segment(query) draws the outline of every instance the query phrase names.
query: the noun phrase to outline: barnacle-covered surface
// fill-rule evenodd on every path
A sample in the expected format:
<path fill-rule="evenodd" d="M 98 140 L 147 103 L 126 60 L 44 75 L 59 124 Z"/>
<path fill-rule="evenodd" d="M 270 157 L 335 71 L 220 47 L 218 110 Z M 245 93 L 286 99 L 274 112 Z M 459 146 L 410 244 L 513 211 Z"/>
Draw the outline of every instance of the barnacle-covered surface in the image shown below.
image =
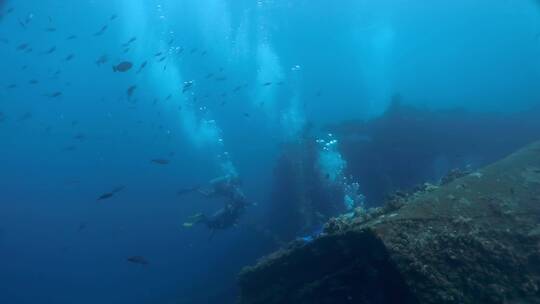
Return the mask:
<path fill-rule="evenodd" d="M 484 169 L 464 175 L 455 173 L 438 186 L 426 184 L 412 194 L 399 194 L 391 198 L 385 207 L 332 219 L 327 223 L 323 234 L 311 242 L 295 242 L 288 247 L 262 259 L 255 266 L 245 268 L 240 275 L 241 304 L 272 303 L 540 303 L 540 142 L 531 145 Z"/>

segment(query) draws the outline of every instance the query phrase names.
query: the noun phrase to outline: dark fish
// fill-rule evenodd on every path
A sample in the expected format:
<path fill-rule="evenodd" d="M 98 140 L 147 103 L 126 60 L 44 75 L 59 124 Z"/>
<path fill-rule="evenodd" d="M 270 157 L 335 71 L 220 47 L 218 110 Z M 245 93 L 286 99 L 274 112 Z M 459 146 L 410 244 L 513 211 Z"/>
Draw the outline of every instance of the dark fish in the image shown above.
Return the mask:
<path fill-rule="evenodd" d="M 31 22 L 33 19 L 34 15 L 31 13 L 29 13 L 25 19 L 25 21 L 27 24 Z"/>
<path fill-rule="evenodd" d="M 272 85 L 272 82 L 266 82 L 262 85 L 264 86 L 268 86 Z"/>
<path fill-rule="evenodd" d="M 81 141 L 82 141 L 86 139 L 86 135 L 85 135 L 81 133 L 80 133 L 76 135 L 75 134 L 74 139 Z"/>
<path fill-rule="evenodd" d="M 140 256 L 132 256 L 127 258 L 127 261 L 135 264 L 146 265 L 148 265 L 149 264 L 148 260 L 144 257 Z"/>
<path fill-rule="evenodd" d="M 71 35 L 67 37 L 66 40 L 73 40 L 77 38 L 77 36 L 75 35 Z"/>
<path fill-rule="evenodd" d="M 250 114 L 249 113 L 245 113 L 242 115 L 246 118 L 249 118 L 250 116 Z"/>
<path fill-rule="evenodd" d="M 153 159 L 150 161 L 156 164 L 162 165 L 166 165 L 170 163 L 170 161 L 166 159 Z"/>
<path fill-rule="evenodd" d="M 27 112 L 21 116 L 16 120 L 19 122 L 21 122 L 31 119 L 33 116 L 31 112 Z"/>
<path fill-rule="evenodd" d="M 48 27 L 50 28 L 46 28 L 45 31 L 50 32 L 56 32 L 57 30 L 57 29 L 53 27 Z"/>
<path fill-rule="evenodd" d="M 207 55 L 207 51 L 206 50 L 202 52 L 201 51 L 201 56 L 203 56 Z"/>
<path fill-rule="evenodd" d="M 111 191 L 111 193 L 115 193 L 115 194 L 120 192 L 124 190 L 125 188 L 125 186 L 121 185 L 116 187 Z"/>
<path fill-rule="evenodd" d="M 68 185 L 73 185 L 80 184 L 81 182 L 81 181 L 75 178 L 72 178 L 66 181 L 67 186 Z"/>
<path fill-rule="evenodd" d="M 20 26 L 24 29 L 26 29 L 26 25 L 20 18 L 19 21 L 18 20 Z"/>
<path fill-rule="evenodd" d="M 12 89 L 17 88 L 17 84 L 10 84 L 5 87 L 8 89 Z"/>
<path fill-rule="evenodd" d="M 160 57 L 163 53 L 164 52 L 159 52 L 155 54 L 154 53 L 154 57 Z"/>
<path fill-rule="evenodd" d="M 112 14 L 114 15 L 111 15 L 110 19 L 108 20 L 113 21 L 116 19 L 117 19 L 117 15 L 116 14 Z"/>
<path fill-rule="evenodd" d="M 129 52 L 130 50 L 130 48 L 128 47 L 124 49 L 123 52 L 125 54 Z"/>
<path fill-rule="evenodd" d="M 137 87 L 136 85 L 132 85 L 127 89 L 126 93 L 129 99 L 130 98 L 131 98 Z"/>
<path fill-rule="evenodd" d="M 167 101 L 171 99 L 172 98 L 172 94 L 169 94 L 165 99 L 165 101 Z"/>
<path fill-rule="evenodd" d="M 170 39 L 168 43 L 168 45 L 172 45 L 174 43 L 174 39 Z"/>
<path fill-rule="evenodd" d="M 131 62 L 127 61 L 123 61 L 115 66 L 113 66 L 113 71 L 116 72 L 125 72 L 131 69 L 133 65 Z"/>
<path fill-rule="evenodd" d="M 94 32 L 94 36 L 99 36 L 103 35 L 108 28 L 108 25 L 104 25 L 100 30 L 95 33 Z"/>
<path fill-rule="evenodd" d="M 193 48 L 190 50 L 190 54 L 193 54 L 197 52 L 197 48 Z"/>
<path fill-rule="evenodd" d="M 161 58 L 157 61 L 159 62 L 163 62 L 167 57 L 165 56 Z"/>
<path fill-rule="evenodd" d="M 74 151 L 75 151 L 77 147 L 73 145 L 69 146 L 68 146 L 63 149 L 63 151 L 69 152 Z"/>
<path fill-rule="evenodd" d="M 242 86 L 236 86 L 233 90 L 234 94 L 235 93 L 241 90 L 242 88 Z"/>
<path fill-rule="evenodd" d="M 29 14 L 25 19 L 19 19 L 19 25 L 24 29 L 26 29 L 28 25 L 32 20 L 33 18 L 33 14 Z"/>
<path fill-rule="evenodd" d="M 51 132 L 52 128 L 50 125 L 48 125 L 44 128 L 44 132 L 47 134 Z"/>
<path fill-rule="evenodd" d="M 65 57 L 65 61 L 72 61 L 70 60 L 74 59 L 75 55 L 73 54 L 69 54 L 69 55 Z"/>
<path fill-rule="evenodd" d="M 56 47 L 54 46 L 52 47 L 48 50 L 40 54 L 47 55 L 51 54 L 56 51 Z"/>
<path fill-rule="evenodd" d="M 9 42 L 10 41 L 6 38 L 0 38 L 0 42 L 4 44 L 8 44 Z"/>
<path fill-rule="evenodd" d="M 102 66 L 100 65 L 104 64 L 108 62 L 108 56 L 105 54 L 102 55 L 97 59 L 95 63 L 97 64 L 95 65 Z"/>
<path fill-rule="evenodd" d="M 46 95 L 47 97 L 52 98 L 57 98 L 63 95 L 63 93 L 59 91 L 57 91 Z"/>
<path fill-rule="evenodd" d="M 87 226 L 86 223 L 81 223 L 78 228 L 78 232 L 81 232 L 86 229 Z"/>
<path fill-rule="evenodd" d="M 226 81 L 227 79 L 227 77 L 223 76 L 215 78 L 216 81 Z"/>
<path fill-rule="evenodd" d="M 138 39 L 135 37 L 130 38 L 127 42 L 126 42 L 122 44 L 123 47 L 127 47 L 128 46 L 132 43 L 136 41 Z"/>
<path fill-rule="evenodd" d="M 34 85 L 38 84 L 40 82 L 38 80 L 34 79 L 33 79 L 29 81 L 29 84 Z"/>
<path fill-rule="evenodd" d="M 17 47 L 17 50 L 20 51 L 22 51 L 28 49 L 29 45 L 28 43 L 21 43 L 23 44 L 19 44 Z"/>
<path fill-rule="evenodd" d="M 110 192 L 103 194 L 97 198 L 97 201 L 108 199 L 114 196 L 114 193 Z"/>
<path fill-rule="evenodd" d="M 141 72 L 146 66 L 147 65 L 147 61 L 145 61 L 142 63 L 141 64 L 137 72 L 137 74 Z"/>
<path fill-rule="evenodd" d="M 188 82 L 184 82 L 183 89 L 182 88 L 182 93 L 184 93 L 190 90 L 193 86 L 194 82 L 192 81 L 186 81 Z"/>

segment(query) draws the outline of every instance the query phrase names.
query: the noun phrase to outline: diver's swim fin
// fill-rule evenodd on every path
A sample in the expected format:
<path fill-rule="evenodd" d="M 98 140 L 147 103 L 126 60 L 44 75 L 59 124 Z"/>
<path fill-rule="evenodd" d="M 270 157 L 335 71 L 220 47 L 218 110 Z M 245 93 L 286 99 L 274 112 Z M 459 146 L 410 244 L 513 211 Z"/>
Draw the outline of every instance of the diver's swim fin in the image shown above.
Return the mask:
<path fill-rule="evenodd" d="M 183 223 L 183 227 L 187 228 L 191 228 L 192 227 L 196 224 L 201 223 L 206 221 L 206 217 L 205 215 L 201 213 L 198 213 L 189 217 L 189 221 Z"/>

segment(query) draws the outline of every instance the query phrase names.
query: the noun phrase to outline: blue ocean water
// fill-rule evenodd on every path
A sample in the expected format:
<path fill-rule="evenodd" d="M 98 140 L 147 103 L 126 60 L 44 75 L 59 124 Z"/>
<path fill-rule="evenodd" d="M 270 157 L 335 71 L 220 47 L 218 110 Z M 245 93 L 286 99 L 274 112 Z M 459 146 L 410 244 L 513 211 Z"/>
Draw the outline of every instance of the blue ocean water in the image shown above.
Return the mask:
<path fill-rule="evenodd" d="M 344 187 L 348 204 L 379 205 L 383 193 L 392 186 L 386 180 L 437 179 L 454 166 L 481 166 L 540 136 L 540 2 L 529 0 L 420 1 L 406 0 L 309 0 L 80 0 L 3 0 L 0 9 L 0 303 L 235 303 L 237 272 L 288 241 L 319 230 L 324 217 L 302 230 L 289 229 L 275 199 L 285 202 L 289 192 L 277 190 L 280 159 L 287 147 L 311 137 L 319 156 L 313 168 L 330 184 Z M 213 234 L 203 225 L 183 226 L 193 213 L 212 214 L 223 206 L 222 200 L 176 193 L 230 173 L 240 176 L 242 191 L 251 202 L 235 227 Z M 367 123 L 366 132 L 334 134 L 330 126 L 353 121 Z M 415 121 L 393 119 L 392 112 L 399 98 L 400 116 Z M 303 191 L 322 197 L 307 180 Z M 129 257 L 143 257 L 146 263 L 133 263 Z M 427 132 L 435 124 L 441 133 Z"/>

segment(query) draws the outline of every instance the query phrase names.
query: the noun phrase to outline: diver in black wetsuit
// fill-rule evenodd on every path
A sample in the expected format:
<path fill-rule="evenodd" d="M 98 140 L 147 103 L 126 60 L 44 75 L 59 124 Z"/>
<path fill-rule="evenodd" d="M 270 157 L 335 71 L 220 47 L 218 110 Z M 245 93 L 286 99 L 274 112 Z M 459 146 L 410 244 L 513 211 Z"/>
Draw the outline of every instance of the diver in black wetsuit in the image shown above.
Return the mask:
<path fill-rule="evenodd" d="M 193 188 L 181 191 L 179 194 L 184 194 L 196 191 L 198 193 L 206 197 L 221 197 L 225 198 L 225 206 L 212 215 L 211 216 L 207 216 L 201 213 L 191 216 L 189 221 L 184 223 L 184 227 L 191 227 L 196 224 L 204 224 L 213 232 L 217 230 L 222 230 L 230 228 L 237 224 L 238 220 L 243 213 L 246 207 L 250 205 L 240 188 L 240 181 L 237 176 L 227 175 L 210 181 L 208 185 Z"/>

